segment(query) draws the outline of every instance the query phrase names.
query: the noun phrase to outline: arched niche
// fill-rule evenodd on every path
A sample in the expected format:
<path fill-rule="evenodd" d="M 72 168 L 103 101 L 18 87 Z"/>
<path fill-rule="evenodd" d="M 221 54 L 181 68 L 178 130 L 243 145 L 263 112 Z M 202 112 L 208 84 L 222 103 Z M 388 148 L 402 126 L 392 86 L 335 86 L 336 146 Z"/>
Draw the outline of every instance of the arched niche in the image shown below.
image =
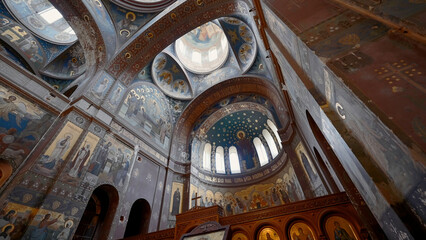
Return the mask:
<path fill-rule="evenodd" d="M 125 239 L 127 237 L 136 236 L 136 235 L 148 233 L 149 224 L 151 215 L 151 208 L 148 202 L 144 199 L 139 199 L 134 202 L 130 211 L 126 228 L 124 235 Z"/>
<path fill-rule="evenodd" d="M 288 109 L 283 98 L 281 93 L 271 81 L 257 77 L 239 77 L 224 81 L 206 90 L 196 98 L 189 103 L 178 120 L 174 130 L 173 131 L 171 156 L 176 156 L 177 159 L 172 160 L 183 162 L 186 160 L 186 154 L 182 154 L 185 149 L 189 149 L 188 146 L 190 143 L 190 136 L 195 125 L 204 112 L 210 109 L 215 104 L 221 100 L 231 96 L 245 93 L 250 94 L 254 94 L 265 97 L 273 106 L 278 116 L 287 116 L 286 110 Z M 286 117 L 279 119 L 281 126 L 287 126 L 290 119 Z"/>
<path fill-rule="evenodd" d="M 90 198 L 76 231 L 74 235 L 74 239 L 100 239 L 98 240 L 108 239 L 108 237 L 119 201 L 119 195 L 117 190 L 113 186 L 105 184 L 98 187 L 94 190 Z"/>

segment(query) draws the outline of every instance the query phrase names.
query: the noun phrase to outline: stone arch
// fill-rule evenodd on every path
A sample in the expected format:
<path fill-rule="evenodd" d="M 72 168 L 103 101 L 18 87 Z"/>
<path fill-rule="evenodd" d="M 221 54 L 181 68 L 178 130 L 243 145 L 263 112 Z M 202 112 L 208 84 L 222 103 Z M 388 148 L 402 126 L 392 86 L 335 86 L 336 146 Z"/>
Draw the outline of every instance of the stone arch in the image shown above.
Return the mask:
<path fill-rule="evenodd" d="M 93 191 L 85 210 L 80 220 L 80 222 L 75 233 L 74 238 L 93 239 L 107 239 L 114 219 L 115 214 L 119 201 L 119 196 L 118 192 L 115 187 L 107 184 L 99 186 Z"/>
<path fill-rule="evenodd" d="M 183 112 L 178 120 L 172 135 L 172 143 L 171 156 L 180 156 L 181 151 L 178 150 L 178 146 L 185 146 L 185 149 L 189 149 L 190 139 L 190 134 L 196 122 L 204 112 L 219 101 L 230 96 L 245 93 L 250 93 L 260 95 L 271 102 L 278 116 L 287 116 L 286 112 L 287 107 L 283 98 L 278 89 L 269 80 L 257 77 L 237 77 L 222 82 L 206 90 L 196 98 L 190 102 Z M 282 126 L 286 126 L 291 119 L 287 117 L 279 120 Z M 184 161 L 184 159 L 174 159 L 180 161 Z"/>

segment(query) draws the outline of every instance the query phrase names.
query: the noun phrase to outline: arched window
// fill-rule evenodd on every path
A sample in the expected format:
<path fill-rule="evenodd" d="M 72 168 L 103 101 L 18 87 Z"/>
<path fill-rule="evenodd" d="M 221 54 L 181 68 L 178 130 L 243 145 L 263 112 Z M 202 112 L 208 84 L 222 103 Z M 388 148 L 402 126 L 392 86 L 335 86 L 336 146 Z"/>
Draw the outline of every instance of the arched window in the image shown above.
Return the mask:
<path fill-rule="evenodd" d="M 275 142 L 273 138 L 269 132 L 268 130 L 264 129 L 262 132 L 263 135 L 268 145 L 271 152 L 272 158 L 275 158 L 278 154 L 278 150 Z"/>
<path fill-rule="evenodd" d="M 278 142 L 280 149 L 282 148 L 281 140 L 279 134 L 278 135 L 278 130 L 274 123 L 270 120 L 268 118 L 267 123 L 268 125 L 272 130 Z"/>
<path fill-rule="evenodd" d="M 260 165 L 262 166 L 268 163 L 269 162 L 267 153 L 266 152 L 265 148 L 263 144 L 259 138 L 257 136 L 253 141 L 255 148 L 259 158 Z"/>
<path fill-rule="evenodd" d="M 210 171 L 211 169 L 211 145 L 210 143 L 206 143 L 204 147 L 203 156 L 203 169 Z"/>
<path fill-rule="evenodd" d="M 240 165 L 237 150 L 235 146 L 231 146 L 229 149 L 229 153 L 230 165 L 231 173 L 241 173 Z"/>
<path fill-rule="evenodd" d="M 219 173 L 225 173 L 224 153 L 224 151 L 223 147 L 220 146 L 216 148 L 215 161 L 216 159 L 216 172 Z"/>

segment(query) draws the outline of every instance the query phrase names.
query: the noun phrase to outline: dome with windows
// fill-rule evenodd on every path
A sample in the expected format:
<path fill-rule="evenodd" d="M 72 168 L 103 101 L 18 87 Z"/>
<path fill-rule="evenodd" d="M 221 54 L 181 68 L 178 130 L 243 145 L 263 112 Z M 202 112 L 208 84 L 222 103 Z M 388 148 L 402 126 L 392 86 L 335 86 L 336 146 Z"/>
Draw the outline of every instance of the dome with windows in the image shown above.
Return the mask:
<path fill-rule="evenodd" d="M 194 130 L 194 138 L 192 144 L 192 161 L 198 161 L 198 171 L 202 172 L 209 175 L 224 176 L 235 176 L 243 174 L 255 172 L 272 162 L 279 156 L 282 149 L 281 141 L 278 131 L 279 122 L 275 122 L 275 113 L 273 108 L 268 101 L 258 96 L 252 95 L 240 95 L 236 97 L 223 100 L 218 104 L 216 109 L 209 110 L 205 115 L 201 117 L 202 121 L 198 123 Z"/>
<path fill-rule="evenodd" d="M 189 71 L 200 74 L 206 74 L 222 66 L 228 56 L 229 43 L 228 42 L 225 34 L 219 26 L 212 22 L 209 22 L 198 27 L 176 40 L 175 45 L 175 50 L 178 57 L 181 62 Z"/>
<path fill-rule="evenodd" d="M 69 44 L 74 42 L 77 40 L 77 36 L 71 27 L 63 17 L 61 13 L 47 0 L 32 1 L 10 0 L 6 0 L 5 3 L 11 12 L 21 23 L 35 34 L 41 38 L 52 43 L 59 44 Z"/>

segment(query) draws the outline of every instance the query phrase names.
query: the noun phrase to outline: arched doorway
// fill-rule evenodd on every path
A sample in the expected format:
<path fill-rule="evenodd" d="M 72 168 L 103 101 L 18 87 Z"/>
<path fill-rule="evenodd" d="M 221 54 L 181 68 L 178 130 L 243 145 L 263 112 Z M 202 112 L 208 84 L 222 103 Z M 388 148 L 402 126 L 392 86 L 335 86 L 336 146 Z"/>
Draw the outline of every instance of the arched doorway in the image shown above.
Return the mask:
<path fill-rule="evenodd" d="M 149 203 L 144 199 L 137 199 L 132 206 L 129 216 L 124 236 L 125 238 L 141 234 L 148 233 L 149 224 L 151 213 L 151 209 Z"/>
<path fill-rule="evenodd" d="M 93 191 L 92 195 L 87 205 L 76 231 L 74 235 L 73 239 L 77 240 L 102 239 L 107 239 L 112 223 L 118 203 L 119 197 L 117 190 L 113 186 L 109 185 L 101 185 Z"/>

